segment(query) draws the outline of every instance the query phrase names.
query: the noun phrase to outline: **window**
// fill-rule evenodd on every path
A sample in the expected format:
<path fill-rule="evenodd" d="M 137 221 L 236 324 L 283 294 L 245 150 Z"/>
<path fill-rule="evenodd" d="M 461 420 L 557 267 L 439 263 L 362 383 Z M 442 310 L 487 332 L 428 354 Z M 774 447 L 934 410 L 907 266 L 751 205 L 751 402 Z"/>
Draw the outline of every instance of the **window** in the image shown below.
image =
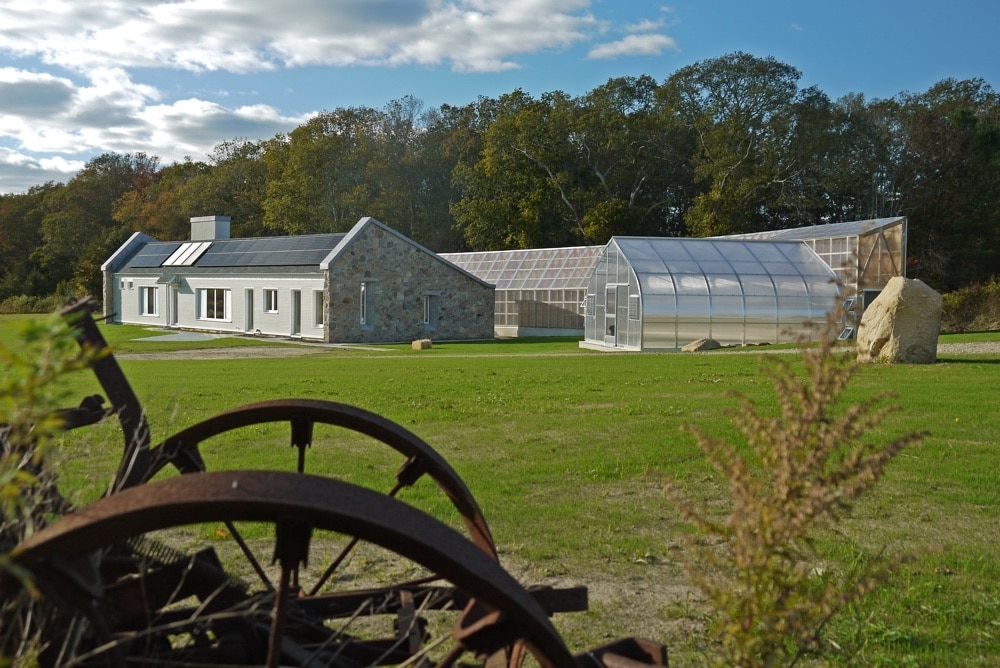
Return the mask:
<path fill-rule="evenodd" d="M 323 297 L 324 295 L 323 291 L 313 291 L 314 299 L 313 298 L 314 305 L 314 326 L 318 327 L 322 327 L 324 323 L 324 301 Z"/>
<path fill-rule="evenodd" d="M 628 299 L 628 316 L 629 320 L 639 320 L 640 314 L 640 300 L 639 295 L 630 295 Z"/>
<path fill-rule="evenodd" d="M 231 320 L 231 291 L 226 289 L 212 288 L 200 290 L 200 303 L 201 311 L 200 318 L 206 320 L 213 320 L 226 321 Z"/>
<path fill-rule="evenodd" d="M 140 314 L 146 316 L 158 316 L 158 300 L 157 296 L 158 290 L 156 287 L 141 287 L 139 292 L 140 300 Z"/>
<path fill-rule="evenodd" d="M 263 291 L 264 299 L 264 311 L 268 313 L 278 313 L 278 292 L 274 289 L 266 289 Z"/>
<path fill-rule="evenodd" d="M 423 308 L 422 318 L 422 322 L 426 325 L 432 326 L 437 318 L 438 304 L 438 300 L 439 298 L 437 294 L 427 294 L 423 296 L 422 304 Z"/>
<path fill-rule="evenodd" d="M 368 315 L 367 310 L 367 284 L 362 282 L 360 286 L 359 305 L 359 323 L 363 325 L 367 324 L 367 319 Z"/>

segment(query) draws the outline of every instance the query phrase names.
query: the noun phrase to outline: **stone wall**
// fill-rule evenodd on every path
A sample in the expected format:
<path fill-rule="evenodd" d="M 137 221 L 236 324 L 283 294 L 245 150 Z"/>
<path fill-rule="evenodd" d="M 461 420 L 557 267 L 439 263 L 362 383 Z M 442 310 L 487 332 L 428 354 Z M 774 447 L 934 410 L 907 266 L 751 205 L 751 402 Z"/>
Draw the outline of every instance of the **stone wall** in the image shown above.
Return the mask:
<path fill-rule="evenodd" d="M 494 289 L 454 267 L 396 232 L 372 221 L 357 230 L 347 245 L 332 262 L 327 273 L 328 300 L 326 341 L 332 343 L 408 342 L 416 339 L 449 340 L 492 339 L 494 329 Z M 361 322 L 361 284 L 364 284 L 367 302 L 365 323 Z M 431 321 L 424 324 L 424 297 L 430 297 Z"/>

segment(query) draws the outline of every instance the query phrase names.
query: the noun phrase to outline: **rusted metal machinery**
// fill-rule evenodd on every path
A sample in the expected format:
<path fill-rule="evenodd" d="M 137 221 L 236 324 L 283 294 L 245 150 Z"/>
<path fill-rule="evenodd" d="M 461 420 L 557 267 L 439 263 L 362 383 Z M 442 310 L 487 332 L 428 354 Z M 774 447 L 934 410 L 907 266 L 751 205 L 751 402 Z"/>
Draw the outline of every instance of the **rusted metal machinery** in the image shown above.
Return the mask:
<path fill-rule="evenodd" d="M 657 643 L 630 638 L 574 656 L 550 621 L 552 613 L 586 610 L 586 588 L 523 587 L 500 565 L 492 534 L 477 502 L 453 468 L 429 444 L 397 424 L 360 408 L 325 401 L 296 399 L 261 402 L 228 411 L 184 429 L 154 446 L 143 409 L 112 354 L 99 356 L 91 365 L 111 405 L 97 395 L 62 413 L 67 428 L 83 427 L 115 414 L 125 435 L 123 456 L 105 498 L 67 512 L 13 549 L 13 564 L 32 574 L 37 591 L 28 592 L 22 580 L 0 573 L 1 600 L 24 599 L 17 618 L 0 619 L 0 644 L 16 633 L 37 639 L 32 646 L 40 665 L 127 666 L 282 665 L 355 667 L 394 665 L 579 666 L 667 665 L 667 650 Z M 306 470 L 316 425 L 328 425 L 364 434 L 398 452 L 403 461 L 390 489 L 381 492 Z M 214 436 L 272 422 L 288 423 L 296 458 L 287 471 L 234 470 L 208 471 L 205 456 Z M 457 513 L 463 533 L 396 497 L 422 480 L 432 481 Z M 91 315 L 92 303 L 86 299 L 65 309 L 82 345 L 101 350 L 107 346 Z"/>

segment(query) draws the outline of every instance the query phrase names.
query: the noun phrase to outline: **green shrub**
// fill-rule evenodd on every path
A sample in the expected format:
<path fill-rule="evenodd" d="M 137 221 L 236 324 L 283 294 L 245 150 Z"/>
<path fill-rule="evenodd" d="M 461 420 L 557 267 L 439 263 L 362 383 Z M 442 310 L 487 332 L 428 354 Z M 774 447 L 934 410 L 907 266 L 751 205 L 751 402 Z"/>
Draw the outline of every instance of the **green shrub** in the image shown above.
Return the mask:
<path fill-rule="evenodd" d="M 43 297 L 22 295 L 5 298 L 0 303 L 0 314 L 34 314 L 51 313 L 57 310 L 66 302 L 65 298 L 59 295 L 51 295 Z"/>
<path fill-rule="evenodd" d="M 726 518 L 690 503 L 675 485 L 667 484 L 667 491 L 685 519 L 697 529 L 690 546 L 689 577 L 707 598 L 713 613 L 719 665 L 735 666 L 769 666 L 784 662 L 792 665 L 804 655 L 821 649 L 821 631 L 834 614 L 871 591 L 893 561 L 879 557 L 860 561 L 842 573 L 819 553 L 814 537 L 842 517 L 854 500 L 874 485 L 890 460 L 906 447 L 917 444 L 925 434 L 912 433 L 880 446 L 864 442 L 864 435 L 895 407 L 886 403 L 887 394 L 844 406 L 842 395 L 857 366 L 853 353 L 838 352 L 830 335 L 802 355 L 803 374 L 789 361 L 773 355 L 762 369 L 774 384 L 779 409 L 777 415 L 745 396 L 735 393 L 740 407 L 731 414 L 747 444 L 733 445 L 690 428 L 710 463 L 728 482 L 731 507 Z"/>
<path fill-rule="evenodd" d="M 977 284 L 943 295 L 942 314 L 942 331 L 950 333 L 989 331 L 1000 331 L 1000 282 L 994 277 L 988 284 Z"/>

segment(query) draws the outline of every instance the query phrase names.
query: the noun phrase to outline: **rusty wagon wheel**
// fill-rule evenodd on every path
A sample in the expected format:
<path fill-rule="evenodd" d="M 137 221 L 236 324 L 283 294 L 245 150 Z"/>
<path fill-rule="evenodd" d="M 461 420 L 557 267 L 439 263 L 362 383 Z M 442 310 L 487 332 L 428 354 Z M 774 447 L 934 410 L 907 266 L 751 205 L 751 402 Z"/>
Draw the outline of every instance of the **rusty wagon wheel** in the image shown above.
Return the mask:
<path fill-rule="evenodd" d="M 13 552 L 15 563 L 31 572 L 59 622 L 41 637 L 41 663 L 89 665 L 308 665 L 312 666 L 439 665 L 489 660 L 490 665 L 517 665 L 523 647 L 543 666 L 577 665 L 537 600 L 477 545 L 438 520 L 396 499 L 346 482 L 307 474 L 267 471 L 222 471 L 178 476 L 121 491 L 78 510 L 31 537 Z M 279 575 L 276 589 L 250 590 L 229 579 L 216 559 L 197 555 L 171 563 L 148 560 L 133 545 L 145 535 L 168 541 L 170 532 L 232 521 L 266 526 Z M 305 578 L 330 535 L 357 538 L 383 547 L 433 573 L 447 574 L 436 588 L 391 587 L 303 597 L 299 577 Z M 469 595 L 447 614 L 455 621 L 449 633 L 435 633 L 427 622 L 436 607 L 455 605 L 454 588 Z M 374 628 L 375 617 L 390 629 Z"/>
<path fill-rule="evenodd" d="M 207 470 L 205 455 L 212 444 L 212 438 L 240 429 L 270 423 L 289 423 L 291 445 L 296 449 L 295 470 L 299 473 L 307 473 L 307 452 L 313 446 L 315 426 L 321 424 L 344 428 L 367 436 L 399 452 L 405 459 L 395 475 L 395 482 L 383 492 L 392 498 L 425 476 L 435 483 L 456 510 L 471 540 L 496 561 L 497 552 L 492 535 L 481 510 L 465 483 L 443 457 L 423 440 L 408 430 L 382 416 L 354 406 L 322 400 L 291 399 L 267 401 L 247 405 L 227 411 L 191 426 L 171 436 L 152 449 L 149 470 L 142 480 L 149 481 L 170 464 L 182 473 L 203 472 Z M 331 558 L 324 575 L 317 580 L 309 594 L 318 594 L 357 545 L 352 541 L 342 551 Z M 227 522 L 227 531 L 240 544 L 257 575 L 269 587 L 273 587 L 266 574 L 246 548 L 239 527 Z M 336 478 L 336 473 L 324 470 L 322 475 Z"/>

